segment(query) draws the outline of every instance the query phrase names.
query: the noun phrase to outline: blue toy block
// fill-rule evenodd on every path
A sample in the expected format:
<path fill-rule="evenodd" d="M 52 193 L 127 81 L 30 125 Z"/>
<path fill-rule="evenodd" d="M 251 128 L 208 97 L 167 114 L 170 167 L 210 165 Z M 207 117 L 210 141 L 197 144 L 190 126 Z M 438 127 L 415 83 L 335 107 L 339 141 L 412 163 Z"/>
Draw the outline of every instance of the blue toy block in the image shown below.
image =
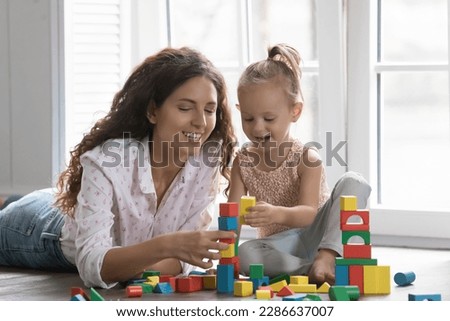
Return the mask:
<path fill-rule="evenodd" d="M 174 291 L 171 286 L 170 283 L 166 282 L 161 282 L 157 284 L 156 285 L 153 291 L 155 293 L 159 293 L 166 294 L 173 293 Z"/>
<path fill-rule="evenodd" d="M 218 265 L 217 266 L 217 292 L 220 293 L 233 293 L 234 291 L 234 266 L 230 264 L 224 265 L 220 264 Z"/>
<path fill-rule="evenodd" d="M 219 217 L 218 220 L 219 230 L 228 231 L 232 231 L 237 230 L 238 226 L 238 217 Z"/>
<path fill-rule="evenodd" d="M 70 300 L 71 301 L 88 301 L 82 296 L 84 295 L 79 294 L 75 294 L 77 295 L 72 296 Z"/>
<path fill-rule="evenodd" d="M 265 286 L 269 285 L 269 277 L 267 276 L 265 276 L 261 278 L 251 278 L 250 281 L 252 281 L 253 285 L 253 288 L 254 292 L 261 286 Z"/>
<path fill-rule="evenodd" d="M 283 297 L 282 300 L 283 301 L 303 301 L 305 297 L 306 299 L 306 294 L 295 294 L 297 295 L 292 295 Z"/>
<path fill-rule="evenodd" d="M 408 301 L 441 301 L 441 294 L 408 294 Z"/>
<path fill-rule="evenodd" d="M 415 281 L 416 277 L 415 273 L 411 271 L 407 272 L 399 272 L 395 274 L 394 279 L 395 283 L 400 286 L 405 286 L 409 285 Z"/>
<path fill-rule="evenodd" d="M 335 268 L 335 285 L 349 285 L 349 266 L 347 265 L 336 265 Z"/>
<path fill-rule="evenodd" d="M 207 275 L 207 273 L 203 271 L 198 271 L 194 270 L 190 272 L 189 275 L 201 275 L 199 276 L 203 275 Z"/>

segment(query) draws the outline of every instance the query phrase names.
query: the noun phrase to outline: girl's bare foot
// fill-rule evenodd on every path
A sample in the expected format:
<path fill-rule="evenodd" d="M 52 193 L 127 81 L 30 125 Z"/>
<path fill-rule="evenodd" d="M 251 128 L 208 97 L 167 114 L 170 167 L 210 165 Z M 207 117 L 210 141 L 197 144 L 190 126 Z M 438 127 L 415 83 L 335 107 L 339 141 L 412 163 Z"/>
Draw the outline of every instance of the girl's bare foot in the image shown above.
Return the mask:
<path fill-rule="evenodd" d="M 321 249 L 316 256 L 312 265 L 309 272 L 309 279 L 310 283 L 312 283 L 320 285 L 324 283 L 324 282 L 328 282 L 330 285 L 334 285 L 335 281 L 335 259 L 338 255 L 335 251 L 328 249 Z"/>

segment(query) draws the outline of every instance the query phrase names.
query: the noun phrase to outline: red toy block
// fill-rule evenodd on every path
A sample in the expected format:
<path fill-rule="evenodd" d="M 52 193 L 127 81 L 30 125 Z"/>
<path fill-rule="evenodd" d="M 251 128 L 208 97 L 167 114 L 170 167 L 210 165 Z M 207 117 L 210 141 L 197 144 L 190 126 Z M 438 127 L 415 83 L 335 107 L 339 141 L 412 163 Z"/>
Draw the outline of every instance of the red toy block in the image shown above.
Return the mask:
<path fill-rule="evenodd" d="M 370 259 L 371 257 L 371 245 L 355 244 L 346 244 L 344 245 L 343 246 L 343 254 L 344 258 L 366 258 Z"/>
<path fill-rule="evenodd" d="M 368 231 L 369 229 L 369 211 L 367 210 L 357 210 L 355 211 L 341 211 L 340 220 L 340 226 L 342 231 L 348 231 L 359 230 Z M 351 223 L 347 222 L 350 217 L 352 217 L 353 216 L 357 216 L 362 220 L 362 224 L 361 222 L 357 223 Z"/>
<path fill-rule="evenodd" d="M 235 202 L 229 202 L 227 203 L 220 203 L 219 206 L 219 216 L 226 217 L 235 217 L 239 216 L 239 204 Z"/>
<path fill-rule="evenodd" d="M 176 291 L 178 292 L 185 293 L 194 292 L 202 290 L 203 285 L 201 277 L 195 277 L 191 276 L 193 277 L 187 277 L 177 278 L 176 281 Z"/>
<path fill-rule="evenodd" d="M 281 297 L 293 295 L 296 293 L 288 286 L 284 286 L 279 292 L 278 290 L 277 296 Z"/>
<path fill-rule="evenodd" d="M 172 275 L 160 275 L 160 282 L 164 283 L 165 282 L 169 283 L 174 291 L 176 291 L 176 277 Z"/>
<path fill-rule="evenodd" d="M 232 264 L 234 267 L 234 278 L 238 279 L 239 277 L 240 265 L 240 261 L 238 256 L 233 256 L 235 257 L 227 258 L 222 258 L 219 260 L 219 264 L 223 265 L 227 265 Z"/>
<path fill-rule="evenodd" d="M 89 301 L 90 299 L 86 292 L 81 288 L 79 287 L 72 287 L 71 290 L 71 297 L 76 296 L 78 294 L 80 294 L 85 300 Z"/>
<path fill-rule="evenodd" d="M 134 285 L 130 285 L 126 287 L 126 291 L 127 297 L 131 298 L 132 297 L 141 297 L 143 293 L 143 290 L 141 286 Z"/>
<path fill-rule="evenodd" d="M 354 285 L 358 286 L 361 295 L 362 294 L 364 293 L 364 266 L 360 265 L 350 265 L 349 268 L 349 285 Z"/>
<path fill-rule="evenodd" d="M 223 238 L 219 239 L 219 242 L 230 244 L 233 244 L 237 241 L 235 239 L 229 238 Z"/>

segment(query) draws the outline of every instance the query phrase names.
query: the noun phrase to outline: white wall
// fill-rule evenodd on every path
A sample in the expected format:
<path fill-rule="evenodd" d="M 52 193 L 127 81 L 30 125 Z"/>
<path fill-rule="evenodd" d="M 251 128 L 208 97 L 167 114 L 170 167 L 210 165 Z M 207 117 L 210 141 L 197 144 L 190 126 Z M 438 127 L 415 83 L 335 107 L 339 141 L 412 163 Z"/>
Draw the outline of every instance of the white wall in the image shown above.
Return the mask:
<path fill-rule="evenodd" d="M 61 73 L 59 65 L 61 55 L 60 44 L 62 31 L 59 27 L 62 1 L 54 0 L 0 0 L 0 194 L 26 193 L 36 188 L 50 187 L 60 168 L 59 163 L 63 139 L 59 135 L 60 99 L 63 82 L 59 80 Z"/>

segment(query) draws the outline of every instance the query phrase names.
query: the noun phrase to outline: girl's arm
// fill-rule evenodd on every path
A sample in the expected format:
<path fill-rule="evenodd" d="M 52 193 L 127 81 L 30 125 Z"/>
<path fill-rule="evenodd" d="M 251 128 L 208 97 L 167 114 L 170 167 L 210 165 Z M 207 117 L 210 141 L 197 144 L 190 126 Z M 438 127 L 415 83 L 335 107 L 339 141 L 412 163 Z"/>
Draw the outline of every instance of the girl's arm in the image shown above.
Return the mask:
<path fill-rule="evenodd" d="M 234 238 L 235 234 L 231 231 L 203 231 L 183 232 L 181 231 L 159 236 L 149 240 L 132 246 L 112 248 L 105 255 L 101 271 L 101 276 L 105 283 L 110 283 L 124 281 L 135 277 L 139 275 L 144 271 L 150 269 L 158 270 L 163 274 L 178 275 L 181 271 L 181 267 L 180 260 L 205 269 L 211 268 L 213 264 L 210 260 L 216 260 L 220 259 L 220 255 L 218 251 L 226 249 L 229 244 L 217 242 L 218 238 Z"/>
<path fill-rule="evenodd" d="M 240 204 L 240 200 L 242 196 L 247 194 L 247 190 L 243 182 L 240 172 L 239 164 L 239 160 L 237 156 L 233 162 L 231 173 L 230 182 L 230 188 L 229 193 L 228 202 L 235 202 L 239 204 Z M 241 227 L 239 223 L 237 234 L 239 238 Z"/>
<path fill-rule="evenodd" d="M 256 206 L 249 209 L 249 214 L 246 215 L 246 222 L 253 227 L 259 227 L 274 223 L 296 228 L 307 227 L 313 222 L 317 213 L 320 195 L 320 188 L 323 166 L 318 153 L 314 150 L 308 149 L 303 156 L 302 161 L 298 166 L 297 170 L 301 180 L 299 195 L 298 206 L 290 207 L 276 206 L 263 202 L 257 202 Z"/>

